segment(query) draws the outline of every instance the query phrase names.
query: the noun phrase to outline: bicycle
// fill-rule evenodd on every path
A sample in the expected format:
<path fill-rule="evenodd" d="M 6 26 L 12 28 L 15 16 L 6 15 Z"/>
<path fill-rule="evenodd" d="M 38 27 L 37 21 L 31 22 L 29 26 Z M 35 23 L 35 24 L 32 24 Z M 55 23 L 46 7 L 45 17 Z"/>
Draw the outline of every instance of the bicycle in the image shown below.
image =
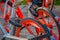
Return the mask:
<path fill-rule="evenodd" d="M 16 35 L 18 37 L 20 36 L 20 31 L 21 29 L 26 28 L 31 35 L 34 35 L 36 38 L 34 38 L 31 40 L 36 39 L 37 40 L 37 39 L 40 39 L 40 37 L 43 38 L 43 36 L 44 36 L 44 39 L 45 37 L 49 37 L 49 39 L 48 40 L 50 39 L 50 34 L 48 28 L 41 24 L 40 22 L 36 21 L 37 20 L 31 19 L 31 18 L 24 19 L 24 17 L 20 9 L 18 6 L 16 7 L 16 13 L 17 13 L 17 15 L 19 17 L 19 19 L 21 19 L 20 23 L 16 22 L 16 20 L 14 16 L 14 20 L 13 17 L 10 19 L 10 15 L 7 14 L 7 15 L 4 16 L 5 19 L 5 21 L 10 22 L 12 25 L 17 26 L 17 28 L 18 30 L 15 29 L 13 31 L 14 31 L 13 35 Z M 37 36 L 35 36 L 33 32 L 27 27 L 32 26 L 35 27 L 35 30 L 36 30 Z M 44 33 L 45 34 L 45 36 L 43 35 L 40 36 L 40 30 L 42 31 L 42 33 Z M 12 2 L 10 2 L 10 7 L 12 7 L 11 3 L 12 4 Z M 43 26 L 40 28 L 40 26 Z M 6 38 L 3 38 L 3 40 Z M 9 33 L 11 30 L 9 32 L 6 32 Z M 7 19 L 6 17 L 8 17 Z M 39 36 L 38 38 L 37 36 Z M 9 3 L 7 4 L 8 5 Z M 16 27 L 13 27 L 16 28 Z M 1 28 L 4 29 L 4 28 Z M 15 7 L 15 5 L 14 6 Z M 9 1 L 8 1 L 9 2 Z M 13 3 L 14 3 L 14 2 Z M 6 9 L 5 9 L 6 10 Z M 8 15 L 8 16 L 7 15 Z M 7 28 L 7 27 L 6 27 Z M 9 30 L 9 29 L 8 29 Z M 7 30 L 6 31 L 7 31 Z M 39 31 L 38 30 L 39 30 Z"/>
<path fill-rule="evenodd" d="M 55 36 L 55 34 L 52 34 L 51 32 L 51 34 Z M 40 21 L 42 24 L 43 20 L 42 19 L 42 22 Z M 48 27 L 50 27 L 49 25 Z M 45 8 L 44 7 L 44 9 L 45 9 Z M 52 12 L 52 14 L 53 14 L 53 13 Z M 42 15 L 42 14 L 41 13 L 41 15 Z M 45 21 L 45 20 L 44 19 L 44 21 Z M 55 22 L 55 21 L 54 20 L 54 22 Z M 43 22 L 43 24 L 44 24 L 44 23 Z M 47 25 L 47 24 L 46 23 L 46 25 Z M 58 26 L 59 26 L 59 25 L 58 24 Z M 59 32 L 59 29 L 58 30 Z M 52 31 L 52 30 L 51 29 L 51 31 Z M 58 34 L 59 34 L 59 33 L 58 32 Z"/>
<path fill-rule="evenodd" d="M 49 28 L 51 32 L 50 32 L 55 38 L 56 36 L 56 40 L 60 40 L 60 37 L 59 39 L 60 35 L 60 26 L 57 20 L 55 19 L 56 15 L 54 15 L 54 13 L 48 9 L 44 7 L 40 7 L 36 8 L 36 13 L 32 12 L 34 8 L 32 7 L 30 10 L 31 13 L 34 17 L 36 19 L 43 24 L 46 24 L 48 28 Z M 53 32 L 54 28 L 56 29 L 58 34 L 58 36 Z M 34 14 L 33 15 L 33 13 L 34 13 Z M 55 25 L 55 26 L 54 27 L 54 25 Z M 55 27 L 56 27 L 57 28 L 55 28 Z"/>

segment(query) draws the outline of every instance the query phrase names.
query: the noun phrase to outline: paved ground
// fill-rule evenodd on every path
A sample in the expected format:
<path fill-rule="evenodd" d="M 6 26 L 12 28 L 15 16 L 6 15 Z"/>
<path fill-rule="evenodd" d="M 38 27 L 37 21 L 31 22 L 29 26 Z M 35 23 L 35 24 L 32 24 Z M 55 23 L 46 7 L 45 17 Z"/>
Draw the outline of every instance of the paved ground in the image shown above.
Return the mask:
<path fill-rule="evenodd" d="M 55 6 L 54 11 L 53 9 L 54 14 L 56 14 L 59 18 L 60 16 L 60 6 Z"/>
<path fill-rule="evenodd" d="M 55 14 L 60 17 L 60 6 L 55 6 L 54 10 L 53 10 L 54 14 Z M 24 30 L 22 30 L 23 31 L 21 34 L 22 35 L 22 37 L 26 37 L 27 36 L 27 32 L 25 32 L 26 30 L 24 29 Z M 0 29 L 0 40 L 1 40 L 2 34 Z M 25 33 L 23 33 L 24 31 Z M 24 11 L 26 11 L 24 10 Z M 27 9 L 26 9 L 27 10 Z M 26 16 L 26 15 L 25 15 Z M 22 33 L 23 33 L 23 34 Z M 29 35 L 29 34 L 28 34 Z M 24 36 L 23 36 L 24 35 Z"/>

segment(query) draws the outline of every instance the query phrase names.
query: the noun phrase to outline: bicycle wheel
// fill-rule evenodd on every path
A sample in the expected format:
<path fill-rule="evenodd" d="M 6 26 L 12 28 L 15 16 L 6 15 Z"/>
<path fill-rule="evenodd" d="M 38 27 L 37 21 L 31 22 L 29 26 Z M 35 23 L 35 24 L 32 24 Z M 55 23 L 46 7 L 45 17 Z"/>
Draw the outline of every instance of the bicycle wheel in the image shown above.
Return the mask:
<path fill-rule="evenodd" d="M 30 36 L 28 39 L 29 40 L 36 40 L 43 39 L 44 40 L 44 39 L 48 40 L 46 39 L 50 40 L 50 36 L 51 36 L 47 27 L 44 26 L 46 25 L 43 25 L 39 22 L 33 19 L 29 18 L 26 18 L 22 20 L 21 19 L 20 23 L 16 22 L 15 20 L 11 19 L 10 22 L 11 24 L 17 26 L 17 28 L 15 32 L 15 36 L 19 37 L 21 32 L 25 27 L 28 32 L 27 33 L 25 32 L 27 35 L 29 32 Z M 19 25 L 20 24 L 20 27 Z M 34 29 L 35 29 L 35 30 L 34 31 Z M 29 36 L 29 35 L 28 34 L 28 36 Z M 31 35 L 32 35 L 32 36 L 31 37 Z"/>
<path fill-rule="evenodd" d="M 60 26 L 56 19 L 55 20 L 55 16 L 52 11 L 49 10 L 43 7 L 41 7 L 37 9 L 37 11 L 38 15 L 39 15 L 37 19 L 38 19 L 38 22 L 39 20 L 42 24 L 46 24 L 49 29 L 50 29 L 52 36 L 53 36 L 57 39 L 55 40 L 60 40 L 59 36 L 60 38 Z"/>
<path fill-rule="evenodd" d="M 50 9 L 51 11 L 53 8 L 54 4 L 54 0 L 43 0 L 43 6 L 45 6 L 45 7 Z"/>

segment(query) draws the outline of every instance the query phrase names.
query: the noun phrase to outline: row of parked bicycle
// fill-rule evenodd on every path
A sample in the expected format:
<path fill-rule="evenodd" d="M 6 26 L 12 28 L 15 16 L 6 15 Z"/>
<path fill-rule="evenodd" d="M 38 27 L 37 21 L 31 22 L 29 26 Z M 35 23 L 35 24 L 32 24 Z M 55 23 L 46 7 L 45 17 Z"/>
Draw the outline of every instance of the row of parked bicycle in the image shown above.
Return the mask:
<path fill-rule="evenodd" d="M 17 0 L 0 0 L 0 28 L 2 32 L 3 36 L 4 37 L 0 40 L 5 40 L 7 34 L 9 37 L 11 35 L 16 37 L 20 37 L 20 34 L 24 28 L 27 30 L 30 35 L 32 35 L 31 38 L 26 38 L 29 40 L 60 40 L 60 25 L 58 20 L 60 20 L 60 19 L 57 18 L 57 17 L 52 11 L 54 3 L 54 0 L 34 0 L 30 3 L 32 3 L 30 6 L 29 10 L 28 8 L 29 12 L 33 15 L 31 16 L 35 16 L 32 18 L 26 18 L 20 8 L 18 4 Z M 27 2 L 29 3 L 31 2 L 29 2 Z M 29 14 L 29 13 L 28 12 L 28 14 Z M 32 27 L 33 27 L 33 28 L 32 29 Z M 34 33 L 34 31 L 35 31 L 35 32 Z M 32 37 L 33 36 L 35 37 Z"/>

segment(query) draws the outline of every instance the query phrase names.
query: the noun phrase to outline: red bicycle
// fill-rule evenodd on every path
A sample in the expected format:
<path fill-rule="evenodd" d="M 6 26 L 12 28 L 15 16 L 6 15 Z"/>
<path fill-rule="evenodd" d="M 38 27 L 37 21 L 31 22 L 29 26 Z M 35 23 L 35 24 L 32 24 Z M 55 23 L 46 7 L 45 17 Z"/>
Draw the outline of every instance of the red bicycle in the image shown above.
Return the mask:
<path fill-rule="evenodd" d="M 56 15 L 55 16 L 53 12 L 51 12 L 51 11 L 53 7 L 54 1 L 55 0 L 42 0 L 44 1 L 40 0 L 38 3 L 40 4 L 32 4 L 29 10 L 30 10 L 31 13 L 34 17 L 36 19 L 43 24 L 46 24 L 48 28 L 49 28 L 51 32 L 50 32 L 52 35 L 53 36 L 57 39 L 55 40 L 60 40 L 60 26 L 57 20 L 55 19 Z M 57 37 L 56 33 L 59 35 Z M 53 32 L 55 31 L 53 30 L 57 31 L 58 32 Z M 50 10 L 49 11 L 49 9 L 50 9 Z M 54 27 L 54 25 L 55 25 L 55 26 Z"/>
<path fill-rule="evenodd" d="M 59 40 L 60 38 L 59 39 L 60 35 L 60 26 L 58 22 L 55 18 L 56 17 L 53 13 L 53 12 L 44 7 L 40 7 L 36 8 L 35 12 L 33 9 L 35 8 L 31 7 L 30 10 L 30 11 L 34 17 L 36 19 L 44 25 L 45 24 L 46 24 L 48 28 L 49 28 L 51 32 L 50 32 L 52 35 L 53 36 L 57 39 L 55 40 Z M 58 33 L 58 37 L 57 35 Z M 57 32 L 54 32 L 55 31 Z M 56 35 L 56 33 L 57 33 L 57 34 Z"/>
<path fill-rule="evenodd" d="M 13 29 L 12 32 L 13 30 L 13 35 L 18 36 L 16 37 L 20 37 L 20 31 L 24 28 L 26 28 L 29 33 L 35 37 L 30 40 L 35 40 L 36 39 L 37 40 L 46 38 L 46 39 L 50 40 L 50 35 L 49 31 L 47 27 L 44 26 L 46 25 L 43 25 L 39 22 L 33 19 L 29 18 L 25 18 L 20 9 L 18 6 L 19 5 L 16 5 L 14 0 L 12 0 L 12 3 L 11 1 L 1 0 L 0 3 L 1 4 L 4 4 L 6 2 L 5 10 L 4 8 L 1 7 L 3 6 L 0 6 L 4 11 L 0 10 L 5 14 L 2 15 L 4 15 L 3 19 L 5 20 L 5 23 L 3 23 L 7 25 L 8 21 L 9 22 L 13 25 L 14 25 Z M 16 14 L 14 17 L 11 17 L 11 10 L 7 12 L 7 15 L 6 12 L 6 7 L 10 7 L 10 8 L 14 7 L 15 8 L 15 12 Z M 9 33 L 11 30 L 10 31 L 8 27 L 4 27 L 3 25 L 3 28 L 1 27 L 3 30 L 4 28 L 6 32 Z M 34 27 L 36 32 L 36 34 L 34 34 L 34 33 L 30 28 L 30 27 Z M 16 15 L 19 17 L 16 18 Z M 20 19 L 18 22 L 17 19 Z M 5 40 L 5 38 L 2 39 Z M 1 3 L 1 2 L 2 2 L 3 3 Z M 14 6 L 14 4 L 15 4 L 15 5 Z M 14 28 L 15 28 L 15 29 L 14 30 Z M 3 31 L 4 33 L 4 30 Z M 5 35 L 6 35 L 6 34 L 5 33 Z M 41 34 L 42 34 L 42 35 L 41 36 Z"/>

